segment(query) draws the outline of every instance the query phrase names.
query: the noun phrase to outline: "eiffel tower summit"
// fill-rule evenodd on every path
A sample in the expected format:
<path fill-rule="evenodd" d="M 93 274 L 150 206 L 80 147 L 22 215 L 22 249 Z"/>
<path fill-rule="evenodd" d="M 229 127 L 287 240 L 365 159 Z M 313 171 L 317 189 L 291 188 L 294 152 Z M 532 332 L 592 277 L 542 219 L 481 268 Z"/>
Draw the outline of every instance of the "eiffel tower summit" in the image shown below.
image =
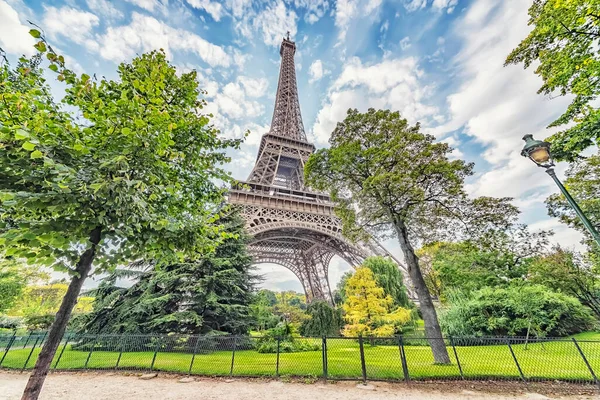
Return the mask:
<path fill-rule="evenodd" d="M 297 86 L 294 58 L 296 49 L 295 42 L 291 41 L 288 34 L 280 46 L 281 63 L 273 116 L 269 132 L 262 136 L 255 165 L 247 180 L 239 182 L 230 189 L 229 202 L 240 207 L 248 232 L 253 238 L 249 248 L 255 263 L 274 263 L 286 267 L 296 275 L 303 287 L 308 301 L 319 299 L 334 303 L 328 273 L 329 263 L 335 254 L 354 266 L 358 265 L 369 255 L 387 255 L 386 251 L 374 243 L 353 244 L 343 237 L 341 222 L 335 215 L 332 202 L 327 194 L 315 192 L 304 184 L 304 166 L 308 158 L 315 150 L 315 146 L 307 140 L 301 115 Z"/>

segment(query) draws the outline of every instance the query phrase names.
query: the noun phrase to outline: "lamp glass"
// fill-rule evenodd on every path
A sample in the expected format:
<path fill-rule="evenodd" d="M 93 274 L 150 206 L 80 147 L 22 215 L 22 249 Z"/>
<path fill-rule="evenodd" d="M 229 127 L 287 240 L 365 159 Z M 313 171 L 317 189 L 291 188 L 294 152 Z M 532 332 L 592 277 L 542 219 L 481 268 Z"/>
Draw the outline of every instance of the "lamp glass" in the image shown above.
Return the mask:
<path fill-rule="evenodd" d="M 548 150 L 545 146 L 540 146 L 529 153 L 530 158 L 535 162 L 538 164 L 542 164 L 548 162 L 550 158 L 550 154 Z"/>

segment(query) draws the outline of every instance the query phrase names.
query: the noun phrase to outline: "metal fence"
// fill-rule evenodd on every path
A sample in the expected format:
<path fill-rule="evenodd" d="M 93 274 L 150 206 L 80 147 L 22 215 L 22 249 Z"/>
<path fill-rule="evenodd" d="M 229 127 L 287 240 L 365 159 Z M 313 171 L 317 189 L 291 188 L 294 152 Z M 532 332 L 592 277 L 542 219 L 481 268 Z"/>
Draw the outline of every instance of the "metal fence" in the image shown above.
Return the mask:
<path fill-rule="evenodd" d="M 557 380 L 578 383 L 594 383 L 600 386 L 596 373 L 600 372 L 600 341 L 558 338 L 487 337 L 477 338 L 459 337 L 431 338 L 400 336 L 385 338 L 349 338 L 343 337 L 295 338 L 291 341 L 262 337 L 240 336 L 160 335 L 89 335 L 65 334 L 51 365 L 53 370 L 116 370 L 159 371 L 212 376 L 291 376 L 321 378 L 336 380 L 380 380 L 399 381 L 445 379 L 485 379 L 534 381 Z M 0 335 L 0 368 L 23 370 L 32 368 L 46 337 L 46 332 L 36 332 L 25 335 Z M 443 341 L 450 357 L 450 364 L 436 364 L 429 344 L 436 341 Z"/>

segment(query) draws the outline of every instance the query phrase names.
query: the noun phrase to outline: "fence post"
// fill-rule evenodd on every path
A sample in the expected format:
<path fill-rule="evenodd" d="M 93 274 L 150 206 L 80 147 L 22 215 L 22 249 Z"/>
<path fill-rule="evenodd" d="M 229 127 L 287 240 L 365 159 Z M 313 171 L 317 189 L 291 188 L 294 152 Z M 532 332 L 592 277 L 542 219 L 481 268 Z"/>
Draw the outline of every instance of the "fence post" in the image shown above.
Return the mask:
<path fill-rule="evenodd" d="M 87 369 L 88 363 L 90 359 L 94 349 L 95 345 L 95 339 L 97 339 L 100 337 L 96 337 L 92 342 L 91 348 L 85 363 L 84 368 L 86 371 Z"/>
<path fill-rule="evenodd" d="M 194 347 L 193 354 L 190 364 L 188 372 L 188 378 L 191 373 L 192 368 L 194 363 L 195 357 L 197 351 L 198 345 L 200 341 L 200 335 L 196 336 L 196 342 Z"/>
<path fill-rule="evenodd" d="M 401 361 L 403 371 L 404 379 L 407 383 L 410 379 L 407 363 L 404 346 L 403 339 L 404 338 L 400 335 L 398 338 L 398 344 Z"/>
<path fill-rule="evenodd" d="M 366 384 L 367 375 L 366 372 L 366 363 L 364 353 L 364 349 L 363 338 L 362 336 L 363 335 L 359 336 L 359 345 L 361 360 L 361 366 L 362 372 L 363 384 Z"/>
<path fill-rule="evenodd" d="M 23 349 L 25 349 L 27 345 L 28 344 L 31 337 L 33 333 L 33 331 L 30 331 L 25 343 L 23 346 Z"/>
<path fill-rule="evenodd" d="M 7 354 L 15 340 L 16 336 L 16 330 L 15 332 L 9 341 L 5 349 L 5 351 L 2 357 L 2 359 L 0 359 L 0 366 L 1 366 Z"/>
<path fill-rule="evenodd" d="M 513 359 L 518 369 L 520 376 L 523 381 L 523 382 L 527 382 L 525 377 L 523 373 L 520 365 L 518 361 L 510 343 L 510 339 L 507 339 L 507 344 Z"/>
<path fill-rule="evenodd" d="M 280 357 L 280 346 L 281 338 L 279 337 L 277 337 L 277 345 L 276 364 L 276 377 L 279 377 L 279 373 Z"/>
<path fill-rule="evenodd" d="M 21 371 L 22 372 L 24 371 L 32 355 L 32 354 L 36 347 L 39 340 L 39 337 L 37 337 L 35 343 L 30 352 L 25 362 Z"/>
<path fill-rule="evenodd" d="M 67 333 L 66 338 L 64 345 L 54 366 L 54 369 L 56 369 L 59 362 L 62 357 L 62 356 L 69 341 L 71 337 L 72 336 L 68 334 Z"/>
<path fill-rule="evenodd" d="M 154 367 L 155 361 L 157 357 L 157 355 L 160 345 L 160 337 L 157 341 L 157 343 L 153 357 L 150 368 L 150 371 L 152 371 Z"/>
<path fill-rule="evenodd" d="M 458 368 L 460 373 L 461 379 L 464 379 L 463 371 L 462 368 L 457 352 L 454 341 L 451 335 L 449 338 L 457 363 Z"/>
<path fill-rule="evenodd" d="M 600 389 L 600 383 L 593 369 L 589 363 L 586 357 L 575 338 L 571 338 L 576 347 L 579 353 L 583 359 L 594 380 L 595 384 L 599 386 Z"/>
<path fill-rule="evenodd" d="M 328 366 L 327 345 L 327 341 L 326 336 L 322 336 L 322 355 L 323 373 L 324 379 L 327 380 L 328 378 Z"/>
<path fill-rule="evenodd" d="M 230 378 L 233 374 L 234 365 L 236 346 L 236 336 L 234 336 L 233 339 L 233 344 L 232 355 L 230 373 Z"/>

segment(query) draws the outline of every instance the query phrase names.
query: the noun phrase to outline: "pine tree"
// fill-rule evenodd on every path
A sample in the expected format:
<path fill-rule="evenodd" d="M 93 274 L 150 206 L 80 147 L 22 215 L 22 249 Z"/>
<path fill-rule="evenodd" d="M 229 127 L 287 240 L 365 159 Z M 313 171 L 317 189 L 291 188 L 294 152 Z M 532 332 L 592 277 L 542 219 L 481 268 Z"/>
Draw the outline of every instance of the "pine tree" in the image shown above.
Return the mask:
<path fill-rule="evenodd" d="M 343 306 L 347 323 L 342 332 L 343 336 L 389 336 L 394 334 L 399 326 L 410 321 L 410 311 L 401 307 L 391 310 L 394 302 L 391 296 L 384 294 L 384 289 L 378 286 L 372 271 L 366 267 L 360 267 L 347 281 L 345 289 L 346 301 Z"/>
<path fill-rule="evenodd" d="M 247 237 L 243 230 L 243 222 L 237 214 L 220 220 L 225 226 L 225 231 L 236 235 L 236 238 L 227 239 L 212 253 L 196 261 L 174 264 L 159 268 L 149 268 L 147 272 L 130 270 L 125 274 L 138 275 L 138 282 L 129 288 L 121 288 L 114 286 L 117 279 L 123 275 L 123 271 L 117 271 L 106 279 L 95 292 L 96 300 L 93 312 L 85 317 L 81 330 L 87 333 L 205 333 L 216 331 L 238 334 L 247 332 L 251 321 L 249 307 L 251 300 L 251 294 L 256 278 L 251 269 L 251 258 L 246 250 Z"/>

